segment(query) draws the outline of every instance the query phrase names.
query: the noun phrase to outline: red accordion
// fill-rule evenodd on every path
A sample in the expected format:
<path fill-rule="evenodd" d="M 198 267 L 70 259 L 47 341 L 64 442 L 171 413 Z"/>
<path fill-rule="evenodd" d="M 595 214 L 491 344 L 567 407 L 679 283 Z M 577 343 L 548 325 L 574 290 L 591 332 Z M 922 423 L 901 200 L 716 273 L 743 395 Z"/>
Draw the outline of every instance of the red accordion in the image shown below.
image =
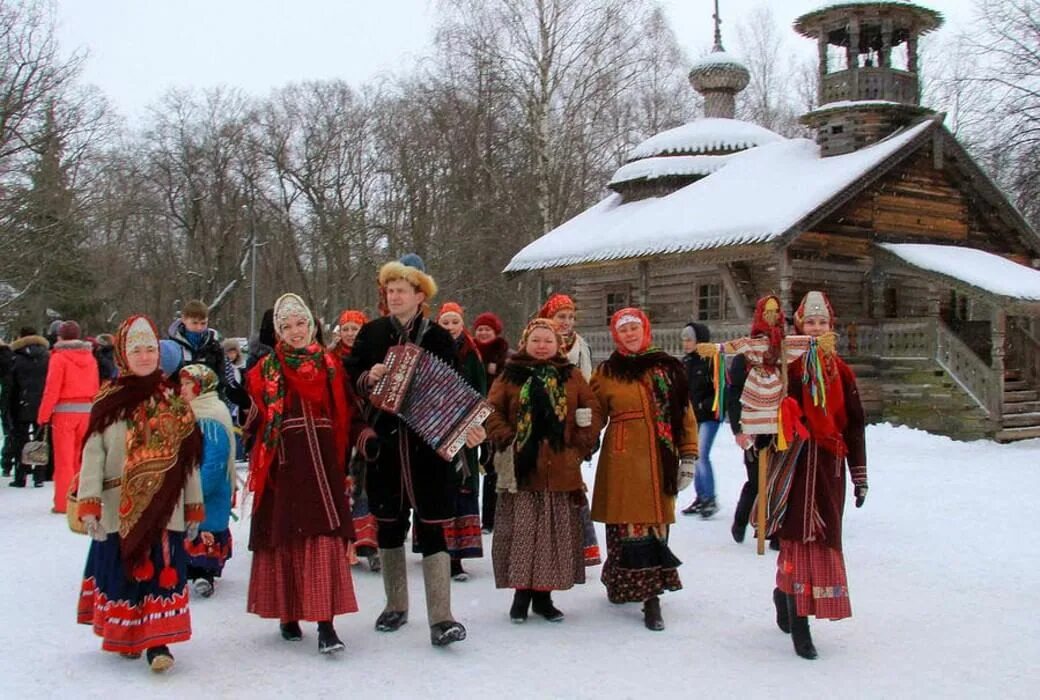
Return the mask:
<path fill-rule="evenodd" d="M 482 424 L 495 409 L 448 364 L 415 344 L 409 343 L 390 347 L 383 362 L 388 370 L 371 392 L 370 401 L 375 408 L 403 419 L 417 434 L 445 460 L 451 461 L 465 445 L 466 434 L 471 427 Z"/>

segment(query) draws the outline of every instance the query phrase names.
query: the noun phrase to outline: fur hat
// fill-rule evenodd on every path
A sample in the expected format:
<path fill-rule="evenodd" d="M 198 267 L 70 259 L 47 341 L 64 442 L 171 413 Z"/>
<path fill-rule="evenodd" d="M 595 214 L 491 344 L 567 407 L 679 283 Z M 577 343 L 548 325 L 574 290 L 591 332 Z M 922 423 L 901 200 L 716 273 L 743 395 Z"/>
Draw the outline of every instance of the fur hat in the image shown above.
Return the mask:
<path fill-rule="evenodd" d="M 571 297 L 564 294 L 557 293 L 550 296 L 539 311 L 538 317 L 550 319 L 557 313 L 562 310 L 569 309 L 573 311 L 577 309 Z"/>
<path fill-rule="evenodd" d="M 310 332 L 310 343 L 315 339 L 316 324 L 313 315 L 302 298 L 293 293 L 287 293 L 278 298 L 273 308 L 273 317 L 276 335 L 280 338 L 283 325 L 293 316 L 301 317 L 307 321 Z"/>
<path fill-rule="evenodd" d="M 221 342 L 222 349 L 226 352 L 230 350 L 236 350 L 241 352 L 241 347 L 239 341 L 234 339 L 226 339 Z"/>
<path fill-rule="evenodd" d="M 484 312 L 477 316 L 473 324 L 474 329 L 481 326 L 486 326 L 490 328 L 495 332 L 496 336 L 500 336 L 504 329 L 503 323 L 497 315 L 491 312 Z"/>
<path fill-rule="evenodd" d="M 61 322 L 57 332 L 57 337 L 61 340 L 76 340 L 80 339 L 81 333 L 81 329 L 77 322 L 70 320 Z"/>
<path fill-rule="evenodd" d="M 433 278 L 426 272 L 425 265 L 418 255 L 410 253 L 402 257 L 399 261 L 395 261 L 384 264 L 380 269 L 378 277 L 379 286 L 383 288 L 390 282 L 398 280 L 404 280 L 410 283 L 416 290 L 424 293 L 428 302 L 436 295 L 438 287 Z"/>

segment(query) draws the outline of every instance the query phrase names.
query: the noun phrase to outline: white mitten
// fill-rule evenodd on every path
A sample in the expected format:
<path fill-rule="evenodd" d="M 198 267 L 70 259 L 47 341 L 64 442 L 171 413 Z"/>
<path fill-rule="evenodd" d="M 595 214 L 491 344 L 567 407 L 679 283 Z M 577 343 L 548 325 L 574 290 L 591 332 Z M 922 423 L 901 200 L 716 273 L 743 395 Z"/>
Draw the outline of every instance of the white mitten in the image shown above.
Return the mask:
<path fill-rule="evenodd" d="M 678 482 L 678 491 L 683 491 L 689 487 L 694 481 L 695 469 L 695 459 L 691 457 L 683 457 L 680 461 L 679 465 Z"/>
<path fill-rule="evenodd" d="M 579 408 L 575 410 L 575 420 L 578 427 L 586 428 L 591 426 L 592 422 L 592 408 Z"/>
<path fill-rule="evenodd" d="M 107 539 L 107 534 L 102 524 L 95 515 L 88 515 L 83 518 L 83 522 L 87 533 L 94 541 L 103 542 Z"/>

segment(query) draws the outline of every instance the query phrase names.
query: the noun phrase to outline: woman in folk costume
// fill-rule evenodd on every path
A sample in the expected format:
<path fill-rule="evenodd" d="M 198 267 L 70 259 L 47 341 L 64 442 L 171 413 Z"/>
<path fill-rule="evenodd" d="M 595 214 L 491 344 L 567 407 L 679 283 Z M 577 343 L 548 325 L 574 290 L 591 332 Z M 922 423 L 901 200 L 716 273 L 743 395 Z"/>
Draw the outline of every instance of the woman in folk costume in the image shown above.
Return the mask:
<path fill-rule="evenodd" d="M 576 315 L 576 307 L 574 301 L 569 296 L 557 293 L 550 296 L 537 314 L 541 318 L 546 318 L 554 322 L 564 342 L 563 352 L 571 363 L 578 367 L 586 381 L 591 380 L 592 370 L 592 361 L 591 350 L 587 342 L 575 331 Z"/>
<path fill-rule="evenodd" d="M 550 296 L 538 313 L 538 317 L 550 319 L 555 325 L 564 341 L 563 352 L 567 359 L 579 369 L 587 382 L 592 379 L 592 361 L 591 350 L 587 342 L 575 331 L 576 315 L 576 307 L 574 302 L 569 296 L 557 293 Z M 587 508 L 583 517 L 585 524 L 585 558 L 587 566 L 599 565 L 602 561 L 596 533 Z M 586 461 L 591 461 L 591 453 L 587 456 Z"/>
<path fill-rule="evenodd" d="M 770 492 L 770 525 L 781 541 L 774 597 L 779 629 L 791 634 L 795 652 L 806 659 L 818 656 L 810 635 L 808 616 L 836 620 L 852 616 L 842 546 L 842 524 L 846 485 L 846 464 L 853 482 L 856 508 L 863 506 L 868 491 L 865 446 L 865 419 L 854 373 L 829 344 L 821 343 L 818 350 L 796 361 L 789 370 L 789 396 L 798 403 L 806 436 L 799 450 L 798 441 L 785 453 L 780 453 L 774 463 Z M 828 299 L 819 291 L 808 292 L 795 313 L 795 330 L 815 339 L 831 334 L 835 317 Z"/>
<path fill-rule="evenodd" d="M 444 526 L 447 550 L 451 558 L 451 575 L 455 581 L 464 581 L 469 578 L 462 565 L 462 559 L 481 558 L 483 554 L 481 534 L 479 491 L 479 464 L 477 448 L 464 448 L 457 459 L 464 459 L 464 464 L 458 473 L 461 479 L 456 497 L 454 519 Z M 487 378 L 481 356 L 472 337 L 466 329 L 462 307 L 454 302 L 446 302 L 440 307 L 437 323 L 451 334 L 454 344 L 457 370 L 471 387 L 486 397 L 488 389 Z"/>
<path fill-rule="evenodd" d="M 354 534 L 350 509 L 345 492 L 345 463 L 351 416 L 342 363 L 315 340 L 315 320 L 303 300 L 293 293 L 278 298 L 273 313 L 277 341 L 274 350 L 249 372 L 246 385 L 253 400 L 246 428 L 257 435 L 250 457 L 249 486 L 254 495 L 249 547 L 253 552 L 247 610 L 264 618 L 279 618 L 282 638 L 298 642 L 302 637 L 300 620 L 318 621 L 318 649 L 323 655 L 345 649 L 334 628 L 333 617 L 358 610 L 351 578 L 347 546 Z"/>
<path fill-rule="evenodd" d="M 226 562 L 232 555 L 232 540 L 229 526 L 230 514 L 237 483 L 234 426 L 229 408 L 220 398 L 218 391 L 219 381 L 214 371 L 205 365 L 197 364 L 184 367 L 179 372 L 181 398 L 189 403 L 203 438 L 200 470 L 206 516 L 196 537 L 185 542 L 185 548 L 189 556 L 187 572 L 196 592 L 207 599 L 214 593 L 214 579 L 220 577 Z"/>
<path fill-rule="evenodd" d="M 641 309 L 624 308 L 613 315 L 610 326 L 617 350 L 597 368 L 591 384 L 609 421 L 601 449 L 594 491 L 592 519 L 607 524 L 607 558 L 601 575 L 611 603 L 643 602 L 644 622 L 649 630 L 664 630 L 659 594 L 682 589 L 677 569 L 680 563 L 667 546 L 669 527 L 674 522 L 676 494 L 692 483 L 698 450 L 698 428 L 689 399 L 685 368 L 680 361 L 652 345 L 651 324 Z"/>
<path fill-rule="evenodd" d="M 144 651 L 152 671 L 164 672 L 174 664 L 168 645 L 188 640 L 191 634 L 184 541 L 194 539 L 205 514 L 198 465 L 202 440 L 191 409 L 165 381 L 159 369 L 159 335 L 151 319 L 134 315 L 123 322 L 117 331 L 114 352 L 120 376 L 99 393 L 91 410 L 77 493 L 79 519 L 92 539 L 78 606 L 78 623 L 91 624 L 102 639 L 102 650 L 117 652 L 127 658 L 139 658 Z"/>
<path fill-rule="evenodd" d="M 484 312 L 477 316 L 473 324 L 473 337 L 483 362 L 489 388 L 502 372 L 510 355 L 509 341 L 503 336 L 504 326 L 500 318 L 492 312 Z M 494 529 L 497 500 L 496 488 L 497 476 L 495 468 L 495 453 L 493 445 L 485 459 L 485 472 L 481 489 L 481 519 L 482 531 L 486 534 L 492 533 Z"/>
<path fill-rule="evenodd" d="M 350 547 L 351 564 L 358 563 L 358 557 L 365 557 L 371 571 L 376 572 L 381 571 L 381 560 L 379 554 L 377 536 L 377 522 L 374 515 L 370 512 L 365 484 L 365 461 L 352 454 L 349 464 L 351 506 L 355 538 Z M 343 363 L 345 369 L 351 355 L 356 337 L 362 326 L 370 320 L 363 311 L 349 309 L 344 311 L 339 315 L 336 337 L 330 349 Z M 359 403 L 349 382 L 347 382 L 347 395 L 355 414 L 348 449 L 352 451 L 360 430 L 364 426 Z"/>
<path fill-rule="evenodd" d="M 513 473 L 504 475 L 498 501 L 497 528 L 493 542 L 493 561 L 497 588 L 515 588 L 510 614 L 512 622 L 525 622 L 531 605 L 535 613 L 552 622 L 562 621 L 564 615 L 552 604 L 551 591 L 570 589 L 576 583 L 585 583 L 584 532 L 585 489 L 580 465 L 597 441 L 602 424 L 600 404 L 579 371 L 562 355 L 562 340 L 551 321 L 537 318 L 529 323 L 522 336 L 519 352 L 508 361 L 489 398 L 496 411 L 488 419 L 488 434 L 496 449 L 512 456 Z"/>

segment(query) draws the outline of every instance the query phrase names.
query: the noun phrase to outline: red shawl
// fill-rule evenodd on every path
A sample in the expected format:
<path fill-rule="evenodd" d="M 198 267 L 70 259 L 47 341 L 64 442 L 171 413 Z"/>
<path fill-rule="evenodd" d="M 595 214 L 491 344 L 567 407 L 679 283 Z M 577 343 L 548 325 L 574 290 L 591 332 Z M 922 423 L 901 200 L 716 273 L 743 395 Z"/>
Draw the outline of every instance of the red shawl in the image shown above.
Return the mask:
<path fill-rule="evenodd" d="M 830 453 L 841 459 L 845 457 L 847 450 L 843 436 L 847 423 L 844 388 L 840 369 L 844 362 L 835 355 L 822 357 L 826 390 L 826 406 L 814 405 L 809 382 L 802 382 L 801 406 L 805 417 L 811 440 Z M 795 367 L 795 371 L 802 372 L 803 362 L 800 358 Z"/>
<path fill-rule="evenodd" d="M 297 351 L 280 340 L 274 351 L 250 370 L 247 384 L 254 406 L 258 410 L 257 423 L 254 428 L 257 439 L 250 456 L 249 488 L 255 493 L 254 509 L 258 506 L 267 482 L 267 476 L 279 445 L 281 430 L 290 393 L 308 403 L 320 413 L 332 419 L 340 468 L 344 470 L 349 440 L 351 409 L 347 398 L 342 362 L 331 353 L 326 352 L 317 342 Z"/>

